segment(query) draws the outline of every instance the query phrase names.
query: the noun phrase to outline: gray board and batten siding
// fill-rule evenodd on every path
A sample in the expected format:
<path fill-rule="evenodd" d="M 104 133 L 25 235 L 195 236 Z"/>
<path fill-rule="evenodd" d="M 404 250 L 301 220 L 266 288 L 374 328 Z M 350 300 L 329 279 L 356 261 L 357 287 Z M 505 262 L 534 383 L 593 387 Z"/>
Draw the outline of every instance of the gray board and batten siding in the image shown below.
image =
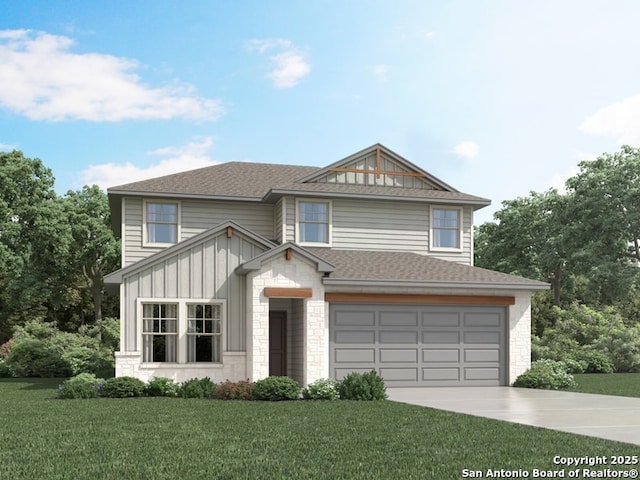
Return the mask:
<path fill-rule="evenodd" d="M 226 351 L 242 352 L 246 350 L 246 277 L 235 272 L 236 267 L 268 250 L 265 246 L 235 230 L 229 239 L 225 228 L 215 234 L 207 235 L 199 241 L 189 242 L 183 249 L 176 245 L 174 252 L 140 268 L 135 268 L 124 276 L 125 299 L 125 318 L 136 319 L 137 298 L 156 299 L 201 299 L 226 301 L 226 321 L 224 328 Z M 142 346 L 136 345 L 138 338 L 138 321 L 127 322 L 122 350 L 131 351 L 140 351 Z"/>
<path fill-rule="evenodd" d="M 383 377 L 387 386 L 487 386 L 506 385 L 507 371 L 507 357 L 506 308 L 487 306 L 388 305 L 360 304 L 337 304 L 330 305 L 330 375 L 334 378 L 341 379 L 351 371 L 364 372 L 375 370 Z"/>

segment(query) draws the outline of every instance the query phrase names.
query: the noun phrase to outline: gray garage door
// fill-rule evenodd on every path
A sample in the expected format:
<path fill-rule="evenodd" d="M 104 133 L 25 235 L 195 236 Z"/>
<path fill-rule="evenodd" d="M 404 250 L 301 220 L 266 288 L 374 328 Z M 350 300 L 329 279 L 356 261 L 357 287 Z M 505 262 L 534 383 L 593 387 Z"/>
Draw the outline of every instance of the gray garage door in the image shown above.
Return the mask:
<path fill-rule="evenodd" d="M 387 386 L 485 386 L 506 384 L 506 311 L 504 307 L 461 306 L 457 307 L 440 306 L 349 304 L 331 304 L 330 309 L 330 366 L 332 377 L 340 379 L 350 372 L 365 372 L 374 369 L 383 377 Z"/>

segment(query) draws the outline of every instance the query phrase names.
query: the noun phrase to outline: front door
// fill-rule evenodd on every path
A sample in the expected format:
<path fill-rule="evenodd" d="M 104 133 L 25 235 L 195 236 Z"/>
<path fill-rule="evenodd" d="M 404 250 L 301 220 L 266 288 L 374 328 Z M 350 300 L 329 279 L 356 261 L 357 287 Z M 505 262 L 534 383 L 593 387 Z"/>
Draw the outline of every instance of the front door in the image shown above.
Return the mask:
<path fill-rule="evenodd" d="M 269 376 L 286 376 L 286 311 L 269 311 Z"/>

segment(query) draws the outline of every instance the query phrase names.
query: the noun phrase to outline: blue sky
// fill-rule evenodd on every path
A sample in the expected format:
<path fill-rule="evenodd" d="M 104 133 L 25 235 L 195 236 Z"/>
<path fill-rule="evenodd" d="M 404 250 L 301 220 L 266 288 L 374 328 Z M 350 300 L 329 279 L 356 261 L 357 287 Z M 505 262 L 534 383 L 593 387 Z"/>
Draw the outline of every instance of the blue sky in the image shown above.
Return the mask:
<path fill-rule="evenodd" d="M 378 141 L 461 191 L 490 198 L 494 204 L 476 213 L 476 224 L 489 220 L 502 201 L 560 185 L 577 170 L 577 162 L 618 150 L 623 143 L 640 147 L 640 1 L 541 0 L 395 1 L 39 1 L 0 0 L 0 150 L 20 149 L 29 157 L 38 157 L 53 170 L 60 194 L 90 182 L 105 187 L 220 162 L 233 160 L 325 166 Z"/>

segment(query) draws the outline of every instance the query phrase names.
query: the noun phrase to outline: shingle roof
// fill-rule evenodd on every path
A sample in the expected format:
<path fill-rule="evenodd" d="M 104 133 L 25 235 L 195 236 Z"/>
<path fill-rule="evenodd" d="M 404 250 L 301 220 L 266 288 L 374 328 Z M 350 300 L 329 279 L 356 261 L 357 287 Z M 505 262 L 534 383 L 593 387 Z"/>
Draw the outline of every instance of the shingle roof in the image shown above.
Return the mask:
<path fill-rule="evenodd" d="M 312 247 L 305 249 L 335 266 L 335 270 L 325 280 L 325 284 L 336 283 L 393 283 L 426 284 L 441 286 L 458 285 L 500 288 L 547 289 L 549 284 L 516 276 L 461 264 L 432 257 L 408 252 L 351 251 Z"/>
<path fill-rule="evenodd" d="M 296 181 L 321 169 L 317 167 L 241 162 L 229 162 L 194 170 L 108 188 L 109 195 L 132 194 L 216 198 L 225 198 L 241 200 L 263 200 L 269 193 L 275 197 L 288 193 L 313 194 L 324 196 L 393 198 L 420 201 L 435 200 L 484 206 L 489 204 L 491 200 L 455 191 L 432 190 L 377 186 L 318 183 L 301 183 Z"/>
<path fill-rule="evenodd" d="M 233 197 L 261 199 L 276 185 L 287 184 L 320 169 L 316 167 L 242 162 L 228 162 L 220 164 L 175 174 L 113 187 L 108 189 L 109 194 L 143 194 L 148 193 L 161 196 L 165 194 L 174 195 L 215 197 Z"/>

